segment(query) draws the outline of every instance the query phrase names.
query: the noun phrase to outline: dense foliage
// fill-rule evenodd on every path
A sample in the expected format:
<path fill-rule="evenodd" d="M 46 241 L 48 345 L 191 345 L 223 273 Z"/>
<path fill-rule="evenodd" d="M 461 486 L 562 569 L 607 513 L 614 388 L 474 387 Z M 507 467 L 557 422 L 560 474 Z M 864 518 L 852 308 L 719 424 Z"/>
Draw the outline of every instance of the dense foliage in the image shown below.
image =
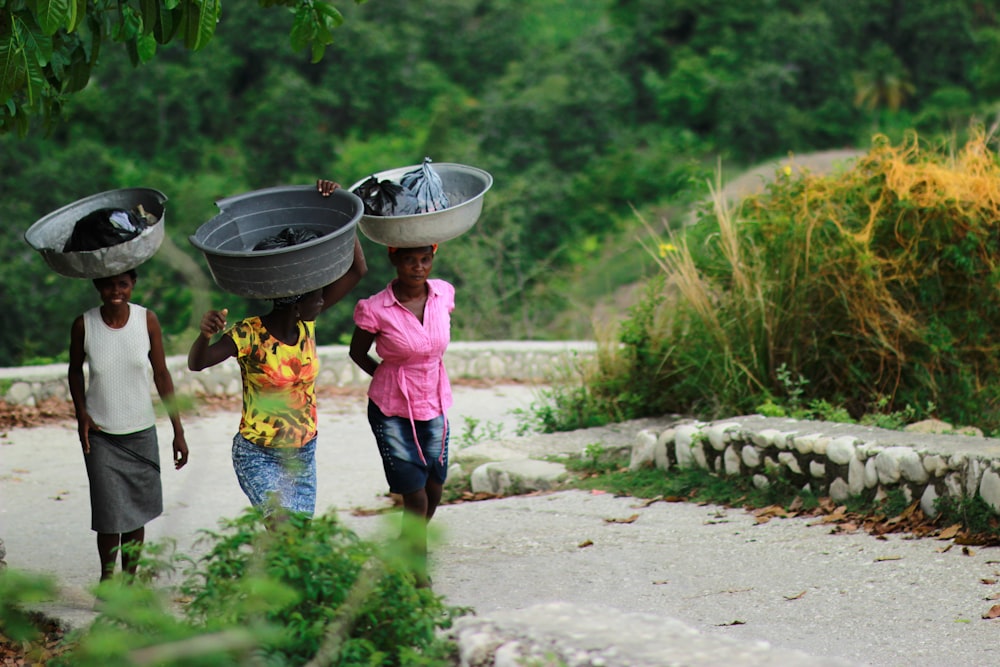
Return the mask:
<path fill-rule="evenodd" d="M 871 151 L 842 173 L 824 176 L 783 170 L 762 195 L 750 197 L 731 212 L 721 200 L 686 234 L 674 236 L 649 249 L 663 269 L 663 278 L 633 310 L 618 338 L 625 346 L 609 350 L 585 392 L 562 397 L 567 405 L 587 399 L 591 407 L 613 418 L 654 415 L 672 411 L 711 416 L 755 411 L 764 401 L 792 406 L 811 406 L 823 417 L 840 405 L 855 419 L 869 414 L 905 411 L 913 417 L 936 416 L 960 425 L 973 424 L 994 432 L 1000 428 L 1000 367 L 995 332 L 1000 326 L 1000 233 L 1000 163 L 981 130 L 962 147 L 922 143 L 912 134 L 899 144 L 877 136 Z"/>
<path fill-rule="evenodd" d="M 310 520 L 295 515 L 267 530 L 261 513 L 250 510 L 225 524 L 219 532 L 206 535 L 210 551 L 195 562 L 181 556 L 144 558 L 141 575 L 173 569 L 177 563 L 189 562 L 180 591 L 137 581 L 125 586 L 118 578 L 101 584 L 96 590 L 101 599 L 100 612 L 93 623 L 72 633 L 45 664 L 63 667 L 108 667 L 118 665 L 204 666 L 217 667 L 244 665 L 413 666 L 454 665 L 454 645 L 439 633 L 464 611 L 449 606 L 428 588 L 417 587 L 403 550 L 362 541 L 329 514 Z M 6 592 L 0 607 L 0 622 L 5 634 L 16 640 L 32 639 L 35 624 L 22 608 L 53 596 L 52 582 L 12 572 L 0 572 L 0 591 Z M 162 551 L 166 545 L 150 544 L 146 551 Z"/>
<path fill-rule="evenodd" d="M 0 302 L 7 326 L 0 333 L 0 366 L 60 357 L 72 316 L 97 302 L 91 285 L 54 275 L 20 237 L 35 219 L 82 196 L 121 186 L 152 186 L 167 193 L 167 227 L 171 243 L 142 269 L 135 298 L 158 312 L 173 352 L 184 350 L 202 308 L 226 305 L 235 317 L 262 308 L 218 292 L 186 237 L 216 212 L 213 201 L 255 188 L 332 177 L 348 186 L 375 171 L 419 162 L 426 155 L 437 161 L 473 164 L 491 171 L 496 181 L 477 229 L 442 247 L 435 271 L 460 289 L 453 330 L 457 339 L 586 336 L 562 314 L 589 310 L 595 299 L 656 270 L 651 259 L 634 246 L 635 208 L 657 218 L 705 197 L 704 179 L 720 155 L 729 166 L 812 149 L 868 144 L 875 129 L 897 140 L 905 127 L 919 127 L 924 135 L 962 130 L 971 115 L 992 113 L 1000 84 L 1000 32 L 994 7 L 978 1 L 795 0 L 712 3 L 702 0 L 445 0 L 433 3 L 375 0 L 363 4 L 337 3 L 344 19 L 320 61 L 288 44 L 296 15 L 247 3 L 227 3 L 211 40 L 195 53 L 174 40 L 137 69 L 122 46 L 106 43 L 88 86 L 65 98 L 64 115 L 48 134 L 0 135 Z M 321 343 L 335 342 L 350 333 L 350 303 L 331 310 L 317 326 Z M 380 247 L 366 243 L 372 271 L 348 301 L 379 289 L 391 277 Z M 615 239 L 625 235 L 631 246 L 607 266 L 599 265 Z"/>
<path fill-rule="evenodd" d="M 158 46 L 176 41 L 188 49 L 199 50 L 210 42 L 222 13 L 222 0 L 18 0 L 0 0 L 0 131 L 27 131 L 31 115 L 51 121 L 66 95 L 76 93 L 85 87 L 99 61 L 104 41 L 122 43 L 133 65 L 149 61 L 156 53 Z M 332 30 L 342 22 L 341 14 L 327 0 L 258 0 L 262 7 L 280 5 L 293 9 L 295 17 L 289 38 L 295 49 L 311 48 L 314 60 L 321 58 L 325 48 L 333 39 Z"/>

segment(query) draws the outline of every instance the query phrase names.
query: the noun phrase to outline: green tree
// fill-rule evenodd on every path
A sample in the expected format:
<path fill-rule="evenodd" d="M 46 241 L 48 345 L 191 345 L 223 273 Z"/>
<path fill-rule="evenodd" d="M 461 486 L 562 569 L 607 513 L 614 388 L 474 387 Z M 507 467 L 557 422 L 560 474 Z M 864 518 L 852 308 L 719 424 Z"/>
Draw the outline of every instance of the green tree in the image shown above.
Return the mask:
<path fill-rule="evenodd" d="M 194 52 L 210 43 L 222 13 L 222 0 L 0 0 L 0 131 L 26 131 L 30 116 L 40 115 L 50 122 L 68 95 L 79 92 L 86 86 L 99 60 L 103 44 L 107 41 L 122 44 L 134 65 L 151 61 L 159 46 L 177 41 Z M 295 49 L 310 48 L 314 62 L 321 58 L 325 49 L 333 40 L 332 31 L 343 22 L 343 17 L 328 0 L 258 0 L 261 7 L 286 7 L 295 13 L 289 39 Z"/>

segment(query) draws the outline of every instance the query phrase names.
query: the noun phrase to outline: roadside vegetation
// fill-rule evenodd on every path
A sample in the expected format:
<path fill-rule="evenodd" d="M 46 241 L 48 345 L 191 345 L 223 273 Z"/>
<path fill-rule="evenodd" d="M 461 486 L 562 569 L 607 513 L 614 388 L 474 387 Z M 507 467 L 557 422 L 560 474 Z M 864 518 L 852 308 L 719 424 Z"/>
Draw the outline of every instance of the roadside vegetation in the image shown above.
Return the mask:
<path fill-rule="evenodd" d="M 928 517 L 920 507 L 919 500 L 907 500 L 901 489 L 894 489 L 883 496 L 872 499 L 853 497 L 837 504 L 828 497 L 821 497 L 787 480 L 776 479 L 766 486 L 757 488 L 748 477 L 714 474 L 698 468 L 661 470 L 650 467 L 630 471 L 628 458 L 608 455 L 599 445 L 591 445 L 582 456 L 562 460 L 574 475 L 567 487 L 601 491 L 643 499 L 647 505 L 656 502 L 684 502 L 742 508 L 754 515 L 759 524 L 775 518 L 809 517 L 817 525 L 828 525 L 832 533 L 865 532 L 875 536 L 891 533 L 904 533 L 917 537 L 931 537 L 950 542 L 941 548 L 946 551 L 954 546 L 1000 546 L 1000 516 L 978 496 L 958 499 L 944 496 L 935 501 L 936 517 Z"/>
<path fill-rule="evenodd" d="M 537 417 L 550 430 L 673 413 L 709 418 L 756 412 L 893 426 L 933 416 L 957 425 L 974 425 L 991 434 L 1000 430 L 1000 362 L 994 333 L 1000 325 L 1000 233 L 1000 172 L 991 134 L 975 127 L 965 144 L 927 142 L 910 132 L 900 143 L 876 136 L 872 149 L 846 170 L 828 176 L 782 170 L 764 192 L 731 209 L 719 195 L 694 225 L 665 235 L 649 232 L 643 245 L 661 269 L 621 326 L 604 340 L 596 364 L 578 368 L 576 380 L 556 387 Z"/>
<path fill-rule="evenodd" d="M 205 555 L 195 558 L 172 552 L 169 544 L 149 544 L 144 552 L 138 581 L 126 581 L 120 576 L 97 587 L 100 614 L 89 627 L 68 633 L 25 611 L 25 606 L 56 598 L 58 593 L 51 578 L 14 572 L 0 572 L 0 657 L 18 646 L 24 663 L 65 667 L 111 667 L 120 666 L 197 667 L 307 665 L 311 667 L 397 665 L 432 667 L 456 664 L 454 645 L 438 633 L 469 610 L 452 607 L 427 587 L 418 587 L 406 539 L 378 545 L 358 538 L 329 514 L 309 520 L 295 516 L 269 529 L 260 513 L 250 510 L 206 535 Z M 180 583 L 164 587 L 163 576 L 174 576 Z"/>

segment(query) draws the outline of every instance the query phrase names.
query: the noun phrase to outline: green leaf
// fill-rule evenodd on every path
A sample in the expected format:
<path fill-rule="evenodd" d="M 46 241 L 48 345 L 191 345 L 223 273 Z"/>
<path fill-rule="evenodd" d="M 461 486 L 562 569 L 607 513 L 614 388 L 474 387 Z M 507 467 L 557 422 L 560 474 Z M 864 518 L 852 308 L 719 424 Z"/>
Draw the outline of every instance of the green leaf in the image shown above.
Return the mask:
<path fill-rule="evenodd" d="M 67 19 L 66 30 L 72 34 L 82 22 L 86 16 L 87 0 L 71 0 L 71 10 Z"/>
<path fill-rule="evenodd" d="M 25 77 L 26 68 L 24 64 L 24 57 L 23 50 L 18 49 L 13 35 L 6 35 L 0 39 L 0 98 L 9 101 L 15 92 L 20 89 Z"/>
<path fill-rule="evenodd" d="M 44 34 L 38 26 L 23 23 L 19 23 L 15 27 L 19 43 L 29 54 L 33 52 L 35 54 L 32 59 L 38 62 L 40 66 L 44 66 L 51 60 L 53 52 L 53 41 L 51 36 Z"/>
<path fill-rule="evenodd" d="M 143 63 L 149 62 L 155 55 L 157 50 L 157 41 L 151 34 L 144 34 L 136 40 L 137 49 L 139 60 Z"/>
<path fill-rule="evenodd" d="M 342 14 L 333 6 L 326 2 L 317 2 L 313 4 L 316 12 L 321 15 L 323 23 L 330 29 L 336 28 L 343 24 L 344 18 Z M 363 2 L 365 0 L 361 0 L 357 3 Z"/>
<path fill-rule="evenodd" d="M 290 35 L 291 46 L 295 51 L 299 51 L 307 47 L 313 39 L 316 29 L 313 16 L 311 12 L 301 10 L 296 12 Z"/>
<path fill-rule="evenodd" d="M 75 0 L 31 0 L 28 4 L 39 26 L 45 35 L 51 36 L 58 30 L 68 23 L 75 8 Z"/>
<path fill-rule="evenodd" d="M 140 0 L 140 13 L 143 24 L 143 35 L 148 35 L 152 34 L 155 27 L 160 16 L 160 11 L 161 3 L 157 0 Z"/>
<path fill-rule="evenodd" d="M 199 50 L 209 43 L 214 34 L 216 26 L 221 10 L 221 0 L 188 0 L 184 4 L 183 26 L 185 47 L 191 50 Z"/>
<path fill-rule="evenodd" d="M 158 18 L 154 25 L 153 32 L 154 36 L 159 44 L 167 44 L 174 38 L 181 24 L 183 15 L 183 9 L 175 8 L 167 8 L 166 4 L 161 4 L 159 8 L 159 13 Z"/>
<path fill-rule="evenodd" d="M 86 57 L 84 49 L 81 46 L 73 51 L 67 74 L 63 82 L 63 93 L 69 93 L 76 92 L 83 89 L 89 81 L 92 68 Z"/>

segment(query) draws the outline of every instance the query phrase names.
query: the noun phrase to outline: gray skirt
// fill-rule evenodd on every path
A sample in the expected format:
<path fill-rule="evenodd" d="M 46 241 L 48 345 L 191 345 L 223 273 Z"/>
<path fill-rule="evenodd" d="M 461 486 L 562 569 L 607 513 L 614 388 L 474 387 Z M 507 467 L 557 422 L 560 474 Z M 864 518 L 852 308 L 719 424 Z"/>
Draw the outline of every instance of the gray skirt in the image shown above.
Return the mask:
<path fill-rule="evenodd" d="M 162 513 L 163 506 L 157 435 L 155 426 L 132 434 L 118 435 L 91 430 L 89 435 L 90 453 L 84 456 L 89 480 L 92 515 L 92 530 L 102 533 L 127 533 L 138 529 Z"/>

